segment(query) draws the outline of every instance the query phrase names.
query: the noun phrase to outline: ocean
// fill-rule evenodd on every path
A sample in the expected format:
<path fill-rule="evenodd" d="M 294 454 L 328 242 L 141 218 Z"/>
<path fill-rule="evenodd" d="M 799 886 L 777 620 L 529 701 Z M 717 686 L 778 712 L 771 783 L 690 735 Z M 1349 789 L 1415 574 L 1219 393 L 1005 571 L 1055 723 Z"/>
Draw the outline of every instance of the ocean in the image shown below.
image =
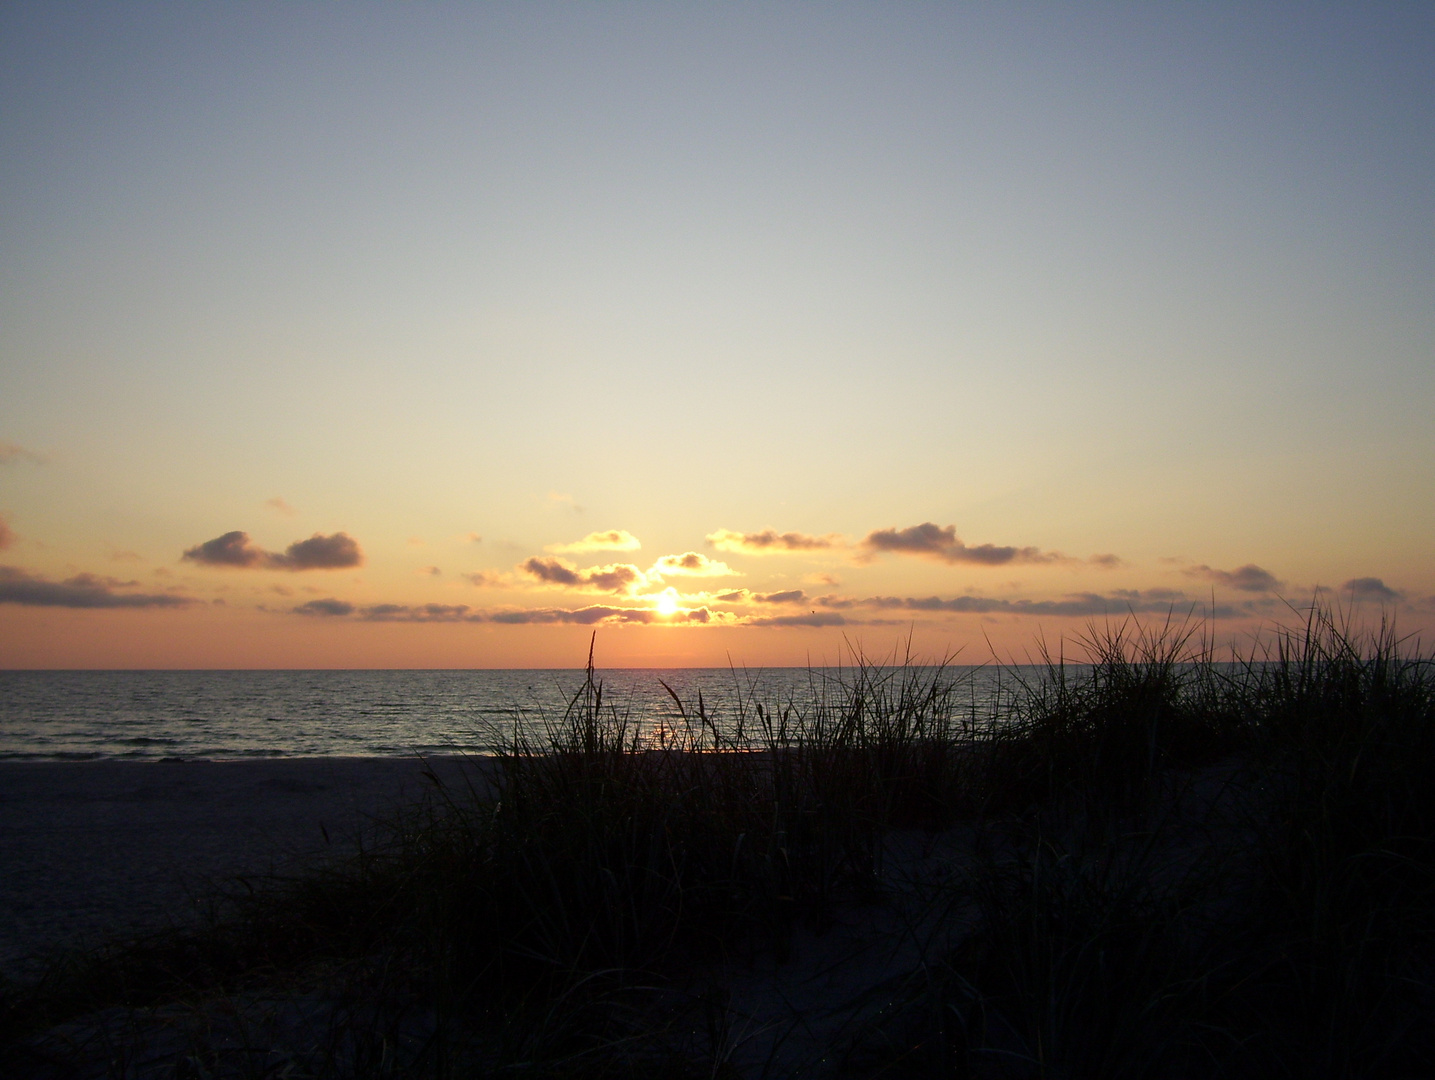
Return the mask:
<path fill-rule="evenodd" d="M 548 725 L 557 722 L 584 681 L 583 670 L 248 670 L 240 671 L 0 671 L 0 759 L 222 759 L 301 756 L 398 756 L 493 752 L 513 744 L 516 735 L 542 745 Z M 705 707 L 721 726 L 732 723 L 739 702 L 806 707 L 825 695 L 830 701 L 855 674 L 849 669 L 767 668 L 747 670 L 693 668 L 600 670 L 605 706 L 613 705 L 645 744 L 656 745 L 682 723 L 661 679 L 691 706 L 701 694 Z M 946 668 L 941 677 L 959 684 L 958 697 L 980 713 L 998 691 L 999 672 L 984 667 Z"/>

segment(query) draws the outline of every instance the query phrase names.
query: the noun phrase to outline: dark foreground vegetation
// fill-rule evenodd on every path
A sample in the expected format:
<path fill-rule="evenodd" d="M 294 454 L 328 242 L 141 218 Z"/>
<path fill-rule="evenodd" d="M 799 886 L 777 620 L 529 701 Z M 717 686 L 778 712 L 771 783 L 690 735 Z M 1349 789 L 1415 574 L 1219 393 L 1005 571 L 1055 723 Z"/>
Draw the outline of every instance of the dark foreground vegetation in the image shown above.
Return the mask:
<path fill-rule="evenodd" d="M 206 924 L 59 960 L 36 983 L 5 987 L 0 1073 L 8 1076 L 219 1077 L 1406 1077 L 1435 1075 L 1435 680 L 1430 662 L 1387 630 L 1359 633 L 1320 607 L 1236 664 L 1216 663 L 1202 624 L 1122 625 L 1087 631 L 1075 663 L 1052 657 L 1039 679 L 1013 672 L 1000 701 L 977 706 L 959 678 L 943 667 L 858 662 L 809 707 L 745 700 L 724 718 L 674 695 L 674 737 L 668 749 L 644 749 L 593 673 L 543 747 L 519 743 L 493 763 L 475 763 L 469 788 L 436 785 L 428 801 L 389 822 L 356 857 L 226 898 Z"/>

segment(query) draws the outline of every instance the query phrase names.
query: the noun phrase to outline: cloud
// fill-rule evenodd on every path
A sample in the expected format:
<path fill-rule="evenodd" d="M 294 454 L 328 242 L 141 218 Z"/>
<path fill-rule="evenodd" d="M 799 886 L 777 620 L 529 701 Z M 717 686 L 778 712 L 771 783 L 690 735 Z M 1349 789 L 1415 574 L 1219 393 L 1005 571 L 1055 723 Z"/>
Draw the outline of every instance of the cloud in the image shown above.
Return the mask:
<path fill-rule="evenodd" d="M 484 616 L 465 605 L 428 604 L 424 605 L 379 604 L 361 608 L 359 614 L 366 621 L 439 622 L 483 622 Z"/>
<path fill-rule="evenodd" d="M 186 550 L 181 559 L 209 566 L 241 568 L 283 569 L 293 571 L 348 568 L 363 565 L 363 555 L 356 541 L 343 532 L 326 536 L 316 533 L 308 539 L 291 543 L 283 554 L 267 552 L 253 543 L 248 534 L 242 531 L 233 531 Z"/>
<path fill-rule="evenodd" d="M 79 574 L 62 582 L 53 582 L 16 567 L 0 566 L 0 603 L 13 603 L 22 605 L 89 609 L 94 608 L 138 608 L 173 607 L 194 603 L 193 599 L 184 596 L 122 593 L 116 591 L 136 584 L 86 573 Z"/>
<path fill-rule="evenodd" d="M 1282 587 L 1282 583 L 1269 572 L 1254 564 L 1247 564 L 1232 571 L 1219 570 L 1203 564 L 1183 571 L 1189 576 L 1201 577 L 1240 591 L 1251 592 L 1276 592 Z"/>
<path fill-rule="evenodd" d="M 1376 601 L 1382 603 L 1394 603 L 1405 599 L 1405 593 L 1387 586 L 1382 579 L 1375 577 L 1362 577 L 1349 580 L 1343 584 L 1342 590 L 1350 593 L 1354 599 Z"/>
<path fill-rule="evenodd" d="M 506 583 L 504 575 L 490 571 L 479 571 L 463 575 L 463 577 L 476 587 L 483 588 L 499 587 Z"/>
<path fill-rule="evenodd" d="M 1090 556 L 1087 561 L 1091 564 L 1100 568 L 1107 569 L 1114 569 L 1125 565 L 1125 561 L 1115 554 L 1105 553 Z"/>
<path fill-rule="evenodd" d="M 564 544 L 546 545 L 545 550 L 552 553 L 583 553 L 599 551 L 631 551 L 641 549 L 641 542 L 634 536 L 625 530 L 609 530 L 598 532 L 593 532 L 579 540 Z"/>
<path fill-rule="evenodd" d="M 807 599 L 806 594 L 799 589 L 763 594 L 753 594 L 751 598 L 756 602 L 768 604 L 785 604 L 804 603 Z"/>
<path fill-rule="evenodd" d="M 900 553 L 932 558 L 949 563 L 972 563 L 986 565 L 1002 565 L 1014 562 L 1052 562 L 1062 557 L 1031 547 L 997 546 L 988 543 L 969 547 L 955 536 L 955 526 L 940 527 L 929 522 L 899 530 L 894 528 L 872 531 L 859 545 L 869 553 Z"/>
<path fill-rule="evenodd" d="M 26 461 L 33 464 L 44 464 L 47 458 L 16 443 L 0 439 L 0 465 L 5 465 L 19 461 Z"/>
<path fill-rule="evenodd" d="M 676 624 L 684 623 L 703 624 L 721 620 L 719 616 L 705 607 L 663 615 L 649 608 L 627 608 L 596 605 L 578 609 L 549 608 L 516 610 L 487 614 L 487 621 L 504 624 L 544 624 L 561 623 L 591 625 L 599 623 L 618 624 L 653 624 L 657 623 Z"/>
<path fill-rule="evenodd" d="M 199 563 L 203 565 L 245 568 L 262 566 L 269 555 L 253 543 L 246 532 L 235 530 L 186 550 L 181 559 Z"/>
<path fill-rule="evenodd" d="M 742 533 L 726 529 L 720 529 L 704 537 L 707 543 L 721 550 L 737 553 L 762 554 L 773 554 L 831 549 L 843 546 L 843 538 L 838 534 L 829 534 L 817 536 L 795 532 L 779 533 L 772 529 L 749 533 Z"/>
<path fill-rule="evenodd" d="M 332 598 L 325 598 L 312 600 L 295 606 L 290 610 L 296 614 L 312 616 L 335 617 L 349 616 L 355 609 L 353 604 Z"/>
<path fill-rule="evenodd" d="M 835 587 L 841 584 L 840 580 L 834 575 L 830 573 L 820 572 L 815 572 L 804 576 L 802 580 L 808 584 L 819 585 L 830 587 Z"/>
<path fill-rule="evenodd" d="M 648 571 L 650 575 L 669 576 L 717 577 L 724 576 L 740 576 L 741 572 L 734 569 L 722 562 L 711 559 L 700 553 L 690 551 L 679 555 L 667 555 L 660 557 Z"/>
<path fill-rule="evenodd" d="M 467 542 L 476 544 L 481 543 L 483 539 L 482 535 L 475 532 L 466 533 L 465 539 Z"/>
<path fill-rule="evenodd" d="M 580 570 L 564 559 L 532 557 L 519 565 L 519 569 L 547 584 L 573 588 L 589 588 L 610 592 L 631 592 L 649 583 L 648 579 L 637 566 L 630 564 L 613 564 Z"/>
<path fill-rule="evenodd" d="M 745 625 L 757 627 L 792 627 L 796 626 L 815 627 L 829 627 L 846 625 L 848 621 L 844 616 L 835 612 L 810 612 L 804 615 L 777 616 L 753 618 L 745 621 Z"/>
<path fill-rule="evenodd" d="M 440 576 L 442 572 L 440 568 L 435 565 L 419 568 L 417 573 L 428 576 Z"/>
<path fill-rule="evenodd" d="M 363 555 L 356 541 L 345 533 L 339 532 L 328 536 L 316 533 L 308 539 L 290 544 L 283 555 L 270 555 L 272 565 L 294 570 L 354 568 L 363 564 Z"/>
<path fill-rule="evenodd" d="M 4 515 L 0 515 L 0 550 L 6 549 L 12 546 L 17 538 Z"/>
<path fill-rule="evenodd" d="M 274 510 L 283 515 L 291 517 L 297 515 L 297 510 L 285 500 L 282 497 L 276 496 L 265 501 L 264 506 Z"/>
<path fill-rule="evenodd" d="M 875 596 L 861 599 L 836 596 L 821 596 L 813 602 L 821 608 L 844 610 L 856 607 L 967 614 L 1002 614 L 1057 617 L 1095 617 L 1126 613 L 1141 614 L 1146 613 L 1165 614 L 1173 608 L 1197 603 L 1185 594 L 1175 590 L 1158 589 L 1154 590 L 1119 590 L 1111 594 L 1077 593 L 1050 600 L 1008 599 L 966 595 L 948 598 Z M 1204 609 L 1207 616 L 1227 618 L 1240 614 L 1237 609 L 1219 605 L 1212 609 Z"/>

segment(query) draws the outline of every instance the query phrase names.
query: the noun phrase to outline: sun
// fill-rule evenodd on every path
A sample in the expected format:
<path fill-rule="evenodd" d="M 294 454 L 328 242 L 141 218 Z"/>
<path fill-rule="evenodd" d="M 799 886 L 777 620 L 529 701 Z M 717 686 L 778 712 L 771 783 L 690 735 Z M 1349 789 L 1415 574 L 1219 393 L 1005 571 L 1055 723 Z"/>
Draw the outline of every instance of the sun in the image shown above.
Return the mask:
<path fill-rule="evenodd" d="M 670 616 L 680 611 L 678 594 L 673 587 L 668 587 L 655 598 L 655 610 L 661 615 Z"/>

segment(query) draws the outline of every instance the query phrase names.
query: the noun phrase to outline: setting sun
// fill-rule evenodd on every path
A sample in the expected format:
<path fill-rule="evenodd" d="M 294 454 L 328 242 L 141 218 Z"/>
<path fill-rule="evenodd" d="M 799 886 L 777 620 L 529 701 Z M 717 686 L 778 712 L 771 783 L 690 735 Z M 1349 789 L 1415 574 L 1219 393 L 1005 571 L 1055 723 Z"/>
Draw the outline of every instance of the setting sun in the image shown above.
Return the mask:
<path fill-rule="evenodd" d="M 669 616 L 676 614 L 680 610 L 678 594 L 673 587 L 668 587 L 660 594 L 655 597 L 655 609 L 660 615 Z"/>

